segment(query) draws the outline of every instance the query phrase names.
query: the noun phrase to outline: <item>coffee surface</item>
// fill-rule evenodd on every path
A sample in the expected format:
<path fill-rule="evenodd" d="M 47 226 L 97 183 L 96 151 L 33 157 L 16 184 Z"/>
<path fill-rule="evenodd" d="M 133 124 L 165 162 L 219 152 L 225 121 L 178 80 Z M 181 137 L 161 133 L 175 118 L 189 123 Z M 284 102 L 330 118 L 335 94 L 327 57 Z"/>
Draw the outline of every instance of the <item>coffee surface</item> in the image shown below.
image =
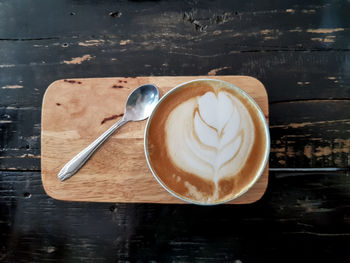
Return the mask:
<path fill-rule="evenodd" d="M 149 153 L 149 162 L 160 181 L 169 189 L 181 198 L 200 203 L 216 203 L 231 199 L 246 190 L 254 179 L 263 161 L 267 134 L 264 129 L 264 124 L 260 119 L 255 105 L 239 92 L 231 88 L 224 83 L 215 81 L 198 81 L 189 83 L 175 91 L 162 101 L 150 122 L 147 141 Z"/>

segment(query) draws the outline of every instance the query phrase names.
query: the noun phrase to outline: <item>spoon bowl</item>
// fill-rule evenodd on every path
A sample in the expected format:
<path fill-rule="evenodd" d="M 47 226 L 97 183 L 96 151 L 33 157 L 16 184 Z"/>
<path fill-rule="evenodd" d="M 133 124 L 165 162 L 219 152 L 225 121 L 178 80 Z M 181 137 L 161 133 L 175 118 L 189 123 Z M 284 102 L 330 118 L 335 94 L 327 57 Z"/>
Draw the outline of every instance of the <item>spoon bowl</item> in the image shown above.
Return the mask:
<path fill-rule="evenodd" d="M 125 109 L 124 118 L 131 121 L 139 121 L 144 120 L 148 118 L 155 107 L 159 99 L 159 91 L 157 87 L 151 84 L 147 84 L 139 87 L 132 92 L 129 96 L 127 100 Z"/>

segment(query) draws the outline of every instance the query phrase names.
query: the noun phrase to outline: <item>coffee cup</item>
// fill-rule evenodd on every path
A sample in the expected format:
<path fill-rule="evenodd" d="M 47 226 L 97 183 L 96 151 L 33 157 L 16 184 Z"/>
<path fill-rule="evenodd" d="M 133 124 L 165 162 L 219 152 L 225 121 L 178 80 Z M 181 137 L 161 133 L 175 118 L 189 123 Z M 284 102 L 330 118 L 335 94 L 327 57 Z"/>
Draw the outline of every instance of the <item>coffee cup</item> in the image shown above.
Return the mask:
<path fill-rule="evenodd" d="M 267 121 L 262 111 L 254 99 L 241 89 L 231 83 L 219 80 L 209 79 L 197 79 L 177 86 L 165 94 L 160 100 L 147 122 L 145 133 L 144 148 L 148 165 L 154 177 L 169 193 L 182 200 L 190 203 L 202 205 L 212 205 L 224 203 L 234 200 L 245 193 L 252 187 L 262 174 L 267 164 L 270 147 L 270 139 Z"/>

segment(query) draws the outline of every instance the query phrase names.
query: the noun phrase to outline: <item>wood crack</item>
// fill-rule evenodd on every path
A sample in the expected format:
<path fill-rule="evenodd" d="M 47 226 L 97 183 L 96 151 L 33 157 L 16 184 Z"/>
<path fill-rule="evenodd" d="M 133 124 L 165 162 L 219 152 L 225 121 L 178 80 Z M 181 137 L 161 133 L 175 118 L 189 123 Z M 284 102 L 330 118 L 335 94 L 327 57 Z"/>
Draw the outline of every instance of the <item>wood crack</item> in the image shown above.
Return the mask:
<path fill-rule="evenodd" d="M 0 38 L 0 41 L 32 41 L 49 40 L 57 40 L 60 38 L 58 37 L 41 37 L 37 38 Z"/>
<path fill-rule="evenodd" d="M 299 99 L 285 100 L 273 101 L 269 102 L 269 105 L 281 104 L 288 103 L 301 103 L 318 102 L 334 102 L 341 101 L 345 102 L 350 101 L 350 97 L 348 98 L 324 98 L 312 99 L 314 98 L 308 99 Z"/>
<path fill-rule="evenodd" d="M 295 128 L 299 128 L 307 126 L 312 126 L 321 124 L 340 123 L 350 123 L 350 119 L 338 119 L 340 120 L 335 120 L 317 121 L 312 121 L 314 122 L 307 121 L 309 122 L 291 123 L 285 124 L 269 125 L 270 129 L 275 128 L 288 128 L 286 127 Z"/>
<path fill-rule="evenodd" d="M 322 233 L 306 231 L 302 231 L 298 232 L 284 232 L 284 234 L 294 235 L 298 235 L 303 234 L 316 236 L 331 237 L 337 237 L 346 236 L 350 236 L 350 233 Z"/>

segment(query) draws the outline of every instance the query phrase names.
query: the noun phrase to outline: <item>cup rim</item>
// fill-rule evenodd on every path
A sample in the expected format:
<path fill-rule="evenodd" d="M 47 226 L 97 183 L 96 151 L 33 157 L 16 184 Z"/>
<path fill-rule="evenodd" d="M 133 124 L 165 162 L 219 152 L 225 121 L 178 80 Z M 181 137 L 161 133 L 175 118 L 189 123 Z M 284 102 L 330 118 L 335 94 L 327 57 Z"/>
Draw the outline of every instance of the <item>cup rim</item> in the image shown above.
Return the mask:
<path fill-rule="evenodd" d="M 269 127 L 265 116 L 260 107 L 254 99 L 246 92 L 235 85 L 229 82 L 217 79 L 203 78 L 195 79 L 190 81 L 184 82 L 176 86 L 167 92 L 161 97 L 156 106 L 153 110 L 147 121 L 144 134 L 144 150 L 146 158 L 147 164 L 152 174 L 159 184 L 168 192 L 172 195 L 181 200 L 187 203 L 199 205 L 204 206 L 210 206 L 228 203 L 238 198 L 248 192 L 261 176 L 265 170 L 269 159 L 270 149 L 270 136 Z M 266 133 L 266 145 L 264 153 L 264 157 L 258 170 L 252 181 L 241 191 L 232 196 L 232 198 L 223 201 L 212 203 L 204 203 L 200 202 L 187 198 L 183 197 L 167 187 L 157 175 L 150 163 L 150 159 L 148 147 L 148 139 L 149 127 L 154 115 L 159 107 L 163 102 L 166 98 L 173 94 L 174 92 L 182 87 L 195 82 L 218 82 L 228 86 L 248 99 L 253 105 L 256 109 L 260 120 L 262 120 L 265 133 Z"/>

